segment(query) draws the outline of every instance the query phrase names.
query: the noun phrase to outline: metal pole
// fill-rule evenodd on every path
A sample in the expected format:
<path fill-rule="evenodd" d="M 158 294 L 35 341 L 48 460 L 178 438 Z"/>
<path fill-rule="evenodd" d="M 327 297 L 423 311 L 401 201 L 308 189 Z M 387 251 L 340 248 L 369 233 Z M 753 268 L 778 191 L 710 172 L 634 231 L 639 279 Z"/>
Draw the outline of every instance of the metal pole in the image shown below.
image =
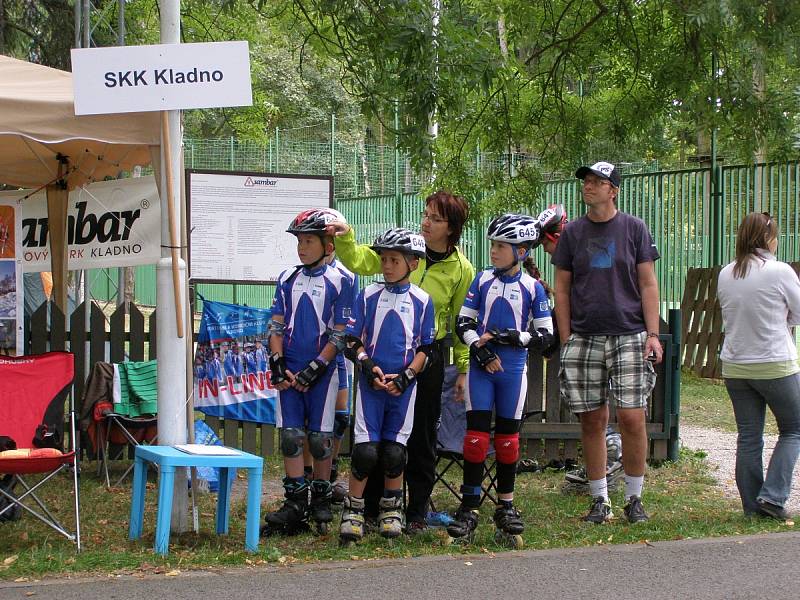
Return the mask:
<path fill-rule="evenodd" d="M 187 318 L 184 300 L 187 296 L 185 262 L 175 255 L 172 248 L 181 237 L 173 235 L 169 224 L 181 222 L 180 201 L 170 203 L 162 202 L 162 223 L 161 230 L 162 256 L 157 265 L 157 289 L 158 421 L 159 443 L 163 445 L 184 444 L 187 439 L 187 344 L 191 344 L 191 335 L 177 336 L 178 319 L 182 320 L 182 331 L 187 329 Z M 167 112 L 162 124 L 161 177 L 161 196 L 166 198 L 181 199 L 182 166 L 181 161 L 182 132 L 180 125 L 180 111 L 172 110 Z M 188 531 L 188 503 L 186 470 L 176 470 L 172 515 L 172 530 L 178 532 Z M 161 42 L 165 44 L 180 44 L 180 0 L 160 0 L 161 28 Z M 173 261 L 177 261 L 177 266 L 180 272 L 176 284 L 173 275 Z M 175 176 L 167 178 L 167 160 L 171 166 L 169 170 Z M 167 140 L 170 148 L 169 154 L 164 153 Z M 175 285 L 180 297 L 176 300 Z"/>
<path fill-rule="evenodd" d="M 126 34 L 125 27 L 125 12 L 126 0 L 118 0 L 118 46 L 125 46 L 125 38 Z"/>
<path fill-rule="evenodd" d="M 127 298 L 128 285 L 127 284 L 130 277 L 131 267 L 119 267 L 117 281 L 117 306 L 121 306 L 126 302 Z M 117 46 L 125 46 L 125 10 L 126 0 L 118 0 L 118 19 Z"/>
<path fill-rule="evenodd" d="M 717 161 L 717 128 L 715 123 L 712 130 L 711 137 L 711 211 L 712 218 L 711 239 L 712 266 L 722 265 L 723 243 L 722 237 L 724 208 L 722 204 L 719 173 Z M 716 50 L 712 54 L 712 71 L 714 112 L 716 112 L 717 94 L 717 83 L 718 60 Z"/>
<path fill-rule="evenodd" d="M 668 315 L 668 323 L 672 338 L 672 347 L 664 350 L 672 354 L 672 373 L 665 373 L 665 377 L 671 377 L 671 398 L 665 398 L 665 402 L 672 412 L 670 436 L 668 442 L 668 459 L 677 462 L 680 452 L 680 442 L 679 438 L 681 367 L 681 311 L 677 309 L 670 309 Z"/>
<path fill-rule="evenodd" d="M 330 165 L 331 175 L 335 177 L 335 136 L 336 132 L 335 119 L 335 115 L 331 114 L 331 130 L 330 153 Z M 335 181 L 334 184 L 335 187 Z"/>
<path fill-rule="evenodd" d="M 75 27 L 74 36 L 74 48 L 81 48 L 81 42 L 82 12 L 82 0 L 74 0 L 74 29 Z"/>
<path fill-rule="evenodd" d="M 91 7 L 90 0 L 83 0 L 82 15 L 82 48 L 90 48 L 90 32 L 91 34 L 90 25 Z"/>
<path fill-rule="evenodd" d="M 394 126 L 395 130 L 394 156 L 395 162 L 395 175 L 394 179 L 395 195 L 395 220 L 398 227 L 402 226 L 402 195 L 400 189 L 400 161 L 399 138 L 399 108 L 397 102 L 395 102 Z"/>

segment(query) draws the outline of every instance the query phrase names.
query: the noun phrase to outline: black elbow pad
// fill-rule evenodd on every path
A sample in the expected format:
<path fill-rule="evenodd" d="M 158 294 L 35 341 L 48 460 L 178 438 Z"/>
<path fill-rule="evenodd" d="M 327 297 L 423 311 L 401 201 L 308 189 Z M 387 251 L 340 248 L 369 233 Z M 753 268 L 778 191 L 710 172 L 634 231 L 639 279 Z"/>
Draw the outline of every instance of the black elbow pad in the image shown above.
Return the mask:
<path fill-rule="evenodd" d="M 462 342 L 467 343 L 464 339 L 464 334 L 469 331 L 476 331 L 477 333 L 478 325 L 477 320 L 473 318 L 459 315 L 456 321 L 456 333 Z"/>

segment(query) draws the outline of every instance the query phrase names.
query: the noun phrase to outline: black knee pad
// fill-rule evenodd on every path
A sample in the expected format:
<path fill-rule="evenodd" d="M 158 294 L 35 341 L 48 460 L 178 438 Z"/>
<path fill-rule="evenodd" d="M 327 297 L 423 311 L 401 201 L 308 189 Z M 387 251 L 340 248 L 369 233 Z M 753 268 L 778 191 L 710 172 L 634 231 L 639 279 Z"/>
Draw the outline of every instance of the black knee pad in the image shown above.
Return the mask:
<path fill-rule="evenodd" d="M 358 481 L 362 481 L 369 476 L 370 473 L 378 463 L 379 459 L 379 442 L 365 442 L 356 444 L 353 448 L 351 459 L 351 473 Z"/>
<path fill-rule="evenodd" d="M 298 428 L 282 428 L 280 431 L 280 442 L 282 455 L 290 458 L 302 455 L 305 439 L 305 434 L 303 430 Z"/>
<path fill-rule="evenodd" d="M 389 441 L 382 441 L 380 448 L 381 460 L 382 466 L 385 476 L 391 478 L 395 478 L 402 474 L 405 468 L 406 460 L 406 450 L 405 446 L 397 442 Z"/>
<path fill-rule="evenodd" d="M 308 433 L 309 451 L 312 457 L 316 460 L 324 460 L 331 456 L 332 448 L 333 433 L 329 432 L 319 432 L 313 431 Z"/>
<path fill-rule="evenodd" d="M 350 423 L 350 414 L 345 411 L 336 411 L 334 418 L 334 429 L 333 433 L 336 439 L 343 439 L 346 430 Z"/>

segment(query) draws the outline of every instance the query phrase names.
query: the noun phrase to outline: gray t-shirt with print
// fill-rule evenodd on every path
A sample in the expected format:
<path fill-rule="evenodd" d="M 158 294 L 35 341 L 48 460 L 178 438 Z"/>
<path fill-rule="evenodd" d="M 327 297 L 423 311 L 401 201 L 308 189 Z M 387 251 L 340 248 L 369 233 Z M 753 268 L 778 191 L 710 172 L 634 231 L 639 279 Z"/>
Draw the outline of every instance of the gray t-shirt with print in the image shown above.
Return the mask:
<path fill-rule="evenodd" d="M 657 260 L 660 256 L 646 225 L 642 220 L 626 213 L 619 212 L 608 222 L 596 223 L 584 216 L 567 224 L 560 238 L 552 260 L 553 265 L 572 273 L 570 301 L 571 313 L 571 331 L 583 335 L 626 335 L 645 331 L 645 326 L 637 268 L 638 264 Z"/>

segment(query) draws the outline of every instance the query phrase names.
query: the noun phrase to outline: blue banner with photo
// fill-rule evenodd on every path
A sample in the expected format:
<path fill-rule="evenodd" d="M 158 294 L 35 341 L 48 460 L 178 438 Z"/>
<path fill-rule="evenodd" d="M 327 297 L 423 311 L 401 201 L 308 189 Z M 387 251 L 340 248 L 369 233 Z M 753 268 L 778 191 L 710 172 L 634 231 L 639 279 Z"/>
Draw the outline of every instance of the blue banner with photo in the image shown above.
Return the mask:
<path fill-rule="evenodd" d="M 194 385 L 195 409 L 211 416 L 262 423 L 275 424 L 275 404 L 278 392 L 271 385 L 268 364 L 269 349 L 267 337 L 271 311 L 267 309 L 203 300 L 203 309 L 194 364 Z"/>

